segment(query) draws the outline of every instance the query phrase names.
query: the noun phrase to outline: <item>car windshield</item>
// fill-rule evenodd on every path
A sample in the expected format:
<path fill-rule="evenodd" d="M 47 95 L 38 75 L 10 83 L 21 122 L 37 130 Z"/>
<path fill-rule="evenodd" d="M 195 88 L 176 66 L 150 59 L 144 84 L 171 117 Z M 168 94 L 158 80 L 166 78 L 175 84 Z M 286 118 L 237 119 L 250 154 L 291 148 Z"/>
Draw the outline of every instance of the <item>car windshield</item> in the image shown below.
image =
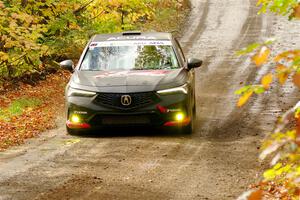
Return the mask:
<path fill-rule="evenodd" d="M 171 41 L 107 41 L 103 42 L 92 42 L 84 58 L 80 69 L 87 71 L 114 70 L 144 70 L 175 69 L 179 68 L 178 61 L 172 46 Z"/>

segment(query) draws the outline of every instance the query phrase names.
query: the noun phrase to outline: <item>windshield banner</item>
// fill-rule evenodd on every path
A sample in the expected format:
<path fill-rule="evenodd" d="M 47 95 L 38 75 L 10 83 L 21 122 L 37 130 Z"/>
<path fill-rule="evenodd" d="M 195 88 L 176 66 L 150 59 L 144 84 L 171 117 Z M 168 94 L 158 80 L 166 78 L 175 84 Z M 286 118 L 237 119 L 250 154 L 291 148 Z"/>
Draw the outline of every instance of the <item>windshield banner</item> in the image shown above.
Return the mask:
<path fill-rule="evenodd" d="M 90 48 L 101 47 L 109 47 L 126 46 L 170 46 L 172 45 L 171 41 L 165 40 L 156 40 L 158 41 L 152 40 L 146 40 L 142 41 L 143 40 L 139 41 L 110 41 L 96 42 L 92 42 L 89 46 Z"/>

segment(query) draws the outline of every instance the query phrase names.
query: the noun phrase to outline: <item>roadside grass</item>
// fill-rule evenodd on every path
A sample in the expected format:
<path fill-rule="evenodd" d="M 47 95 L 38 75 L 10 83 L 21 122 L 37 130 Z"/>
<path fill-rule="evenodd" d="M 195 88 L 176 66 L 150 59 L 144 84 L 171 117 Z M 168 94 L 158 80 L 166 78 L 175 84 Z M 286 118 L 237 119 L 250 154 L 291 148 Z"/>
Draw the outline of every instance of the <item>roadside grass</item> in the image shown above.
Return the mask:
<path fill-rule="evenodd" d="M 8 108 L 1 108 L 0 106 L 0 120 L 5 121 L 9 121 L 14 117 L 21 115 L 25 112 L 29 110 L 31 110 L 38 106 L 42 104 L 42 102 L 40 99 L 34 98 L 23 97 L 23 98 L 12 101 Z"/>

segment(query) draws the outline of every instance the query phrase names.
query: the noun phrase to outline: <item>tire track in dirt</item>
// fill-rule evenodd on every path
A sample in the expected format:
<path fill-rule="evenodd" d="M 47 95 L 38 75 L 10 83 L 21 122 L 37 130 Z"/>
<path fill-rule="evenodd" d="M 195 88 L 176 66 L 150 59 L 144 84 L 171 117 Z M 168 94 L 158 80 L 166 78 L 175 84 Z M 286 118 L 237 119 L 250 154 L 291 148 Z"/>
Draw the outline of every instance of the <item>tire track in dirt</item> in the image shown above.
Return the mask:
<path fill-rule="evenodd" d="M 218 95 L 219 97 L 217 102 L 213 100 L 204 100 L 209 104 L 203 106 L 209 110 L 204 113 L 199 113 L 200 118 L 204 115 L 209 121 L 202 127 L 207 137 L 214 139 L 218 138 L 225 139 L 236 139 L 236 133 L 241 133 L 235 130 L 242 124 L 241 120 L 245 120 L 241 117 L 241 113 L 247 113 L 248 109 L 238 109 L 234 106 L 237 99 L 233 96 L 234 91 L 240 87 L 239 82 L 236 78 L 249 82 L 255 78 L 257 69 L 249 66 L 251 64 L 246 62 L 245 58 L 240 58 L 234 57 L 234 52 L 251 43 L 252 42 L 259 41 L 261 36 L 262 22 L 262 16 L 255 15 L 259 9 L 255 7 L 255 2 L 252 2 L 247 18 L 241 30 L 240 34 L 233 42 L 233 47 L 228 52 L 228 57 L 218 63 L 218 68 L 210 72 L 211 76 L 216 77 L 218 82 L 218 86 L 212 85 L 209 80 L 205 81 L 201 80 L 203 90 L 200 89 L 200 94 L 206 93 L 211 95 L 213 93 Z M 248 68 L 246 74 L 241 78 L 237 77 L 242 75 L 239 70 L 243 65 L 247 66 L 242 68 Z M 226 102 L 226 108 L 224 108 L 224 102 Z M 216 121 L 212 120 L 216 116 Z M 244 132 L 245 134 L 249 134 L 249 132 Z M 224 67 L 226 69 L 218 69 Z M 225 127 L 231 127 L 229 129 Z M 201 96 L 199 96 L 200 100 Z"/>
<path fill-rule="evenodd" d="M 192 7 L 192 11 L 189 17 L 188 22 L 184 30 L 189 30 L 185 32 L 184 36 L 181 40 L 181 42 L 185 51 L 185 52 L 189 52 L 193 45 L 193 41 L 194 41 L 201 36 L 201 34 L 205 31 L 206 27 L 206 22 L 207 16 L 209 12 L 210 7 L 209 6 L 209 0 L 204 1 L 206 2 L 196 1 L 198 2 L 193 2 Z M 202 12 L 202 14 L 200 18 L 198 17 L 200 12 Z"/>

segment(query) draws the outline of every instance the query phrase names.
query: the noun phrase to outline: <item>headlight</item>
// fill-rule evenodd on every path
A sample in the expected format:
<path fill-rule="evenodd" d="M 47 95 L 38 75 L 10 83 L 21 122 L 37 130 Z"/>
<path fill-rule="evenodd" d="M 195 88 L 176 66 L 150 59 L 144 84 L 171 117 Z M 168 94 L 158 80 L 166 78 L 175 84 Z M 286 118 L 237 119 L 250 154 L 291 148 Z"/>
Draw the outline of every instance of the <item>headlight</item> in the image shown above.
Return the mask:
<path fill-rule="evenodd" d="M 69 87 L 68 92 L 67 90 L 67 95 L 68 97 L 73 96 L 88 97 L 92 97 L 96 95 L 96 92 L 94 92 L 82 90 L 77 89 Z"/>
<path fill-rule="evenodd" d="M 188 92 L 188 85 L 186 84 L 184 85 L 179 87 L 168 89 L 157 91 L 158 94 L 165 95 L 169 94 L 180 93 L 187 94 Z"/>

